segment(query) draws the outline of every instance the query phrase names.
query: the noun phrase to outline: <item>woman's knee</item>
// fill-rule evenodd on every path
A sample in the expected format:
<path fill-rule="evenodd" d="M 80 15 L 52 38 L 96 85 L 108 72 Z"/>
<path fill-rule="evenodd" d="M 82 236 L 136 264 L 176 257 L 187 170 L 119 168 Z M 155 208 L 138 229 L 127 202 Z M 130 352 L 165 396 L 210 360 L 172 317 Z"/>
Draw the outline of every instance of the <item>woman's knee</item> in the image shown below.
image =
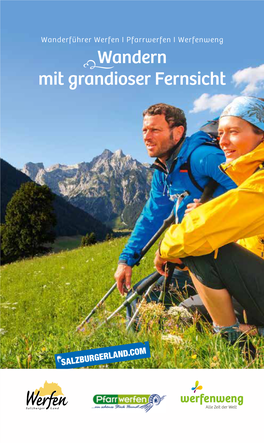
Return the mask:
<path fill-rule="evenodd" d="M 190 271 L 196 278 L 203 285 L 213 289 L 223 289 L 224 287 L 215 265 L 214 257 L 214 253 L 206 255 L 193 257 L 195 256 L 188 257 L 183 259 L 184 264 L 188 267 Z"/>

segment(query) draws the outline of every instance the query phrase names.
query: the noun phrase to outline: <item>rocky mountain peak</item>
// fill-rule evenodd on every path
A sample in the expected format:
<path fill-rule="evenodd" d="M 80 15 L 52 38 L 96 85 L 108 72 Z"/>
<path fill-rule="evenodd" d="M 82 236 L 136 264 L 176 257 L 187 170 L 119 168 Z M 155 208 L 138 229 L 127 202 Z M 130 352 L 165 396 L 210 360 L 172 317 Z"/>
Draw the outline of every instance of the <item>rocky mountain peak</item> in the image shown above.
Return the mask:
<path fill-rule="evenodd" d="M 117 149 L 114 153 L 114 156 L 118 158 L 122 158 L 125 157 L 125 156 L 122 150 L 120 148 L 118 151 Z"/>
<path fill-rule="evenodd" d="M 144 204 L 148 196 L 153 171 L 149 169 L 149 165 L 145 166 L 129 155 L 125 155 L 121 149 L 113 152 L 105 148 L 102 154 L 96 157 L 90 162 L 84 162 L 73 165 L 69 165 L 57 164 L 45 169 L 42 163 L 35 164 L 29 163 L 23 168 L 23 172 L 39 184 L 46 184 L 51 188 L 54 193 L 63 197 L 69 202 L 92 215 L 102 221 L 110 224 L 110 226 L 115 226 L 115 219 L 120 224 L 124 224 L 128 227 L 132 227 Z"/>
<path fill-rule="evenodd" d="M 97 158 L 99 157 L 107 159 L 111 157 L 113 154 L 110 150 L 106 149 L 105 148 L 101 155 L 97 157 Z"/>
<path fill-rule="evenodd" d="M 28 164 L 27 162 L 22 170 L 22 172 L 28 176 L 34 181 L 37 175 L 40 170 L 44 170 L 44 165 L 41 161 L 41 163 L 36 163 L 28 162 Z"/>

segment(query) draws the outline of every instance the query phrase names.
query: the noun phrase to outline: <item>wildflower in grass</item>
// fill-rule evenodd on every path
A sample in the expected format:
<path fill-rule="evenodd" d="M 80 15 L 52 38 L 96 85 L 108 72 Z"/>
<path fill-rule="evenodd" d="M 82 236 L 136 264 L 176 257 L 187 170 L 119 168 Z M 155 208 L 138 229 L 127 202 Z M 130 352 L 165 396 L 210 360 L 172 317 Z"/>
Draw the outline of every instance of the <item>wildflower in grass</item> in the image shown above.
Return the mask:
<path fill-rule="evenodd" d="M 0 335 L 3 335 L 7 333 L 7 331 L 1 328 L 0 331 Z"/>
<path fill-rule="evenodd" d="M 183 340 L 180 336 L 169 334 L 167 335 L 162 335 L 161 338 L 163 341 L 166 341 L 172 344 L 180 344 Z"/>
<path fill-rule="evenodd" d="M 220 368 L 220 362 L 218 352 L 217 355 L 214 355 L 211 362 L 210 363 L 210 367 L 213 368 Z"/>
<path fill-rule="evenodd" d="M 156 303 L 152 302 L 148 303 L 144 300 L 141 305 L 139 312 L 140 316 L 140 327 L 142 331 L 151 332 L 156 331 L 160 331 L 158 330 L 162 329 L 162 325 L 166 315 L 165 313 L 165 309 L 164 305 L 160 303 Z"/>
<path fill-rule="evenodd" d="M 18 304 L 16 303 L 5 302 L 0 304 L 1 308 L 14 310 L 17 308 L 12 306 Z"/>
<path fill-rule="evenodd" d="M 174 334 L 177 330 L 185 328 L 192 319 L 192 315 L 185 308 L 176 306 L 172 306 L 167 312 L 166 310 L 166 319 L 164 323 L 164 332 L 170 333 Z"/>
<path fill-rule="evenodd" d="M 197 358 L 197 355 L 195 354 L 190 357 L 194 360 Z"/>
<path fill-rule="evenodd" d="M 181 319 L 184 320 L 188 320 L 192 319 L 192 315 L 186 308 L 178 306 L 172 306 L 168 311 L 168 315 L 172 317 L 176 317 Z"/>
<path fill-rule="evenodd" d="M 70 282 L 66 282 L 65 285 L 70 285 L 71 283 Z"/>

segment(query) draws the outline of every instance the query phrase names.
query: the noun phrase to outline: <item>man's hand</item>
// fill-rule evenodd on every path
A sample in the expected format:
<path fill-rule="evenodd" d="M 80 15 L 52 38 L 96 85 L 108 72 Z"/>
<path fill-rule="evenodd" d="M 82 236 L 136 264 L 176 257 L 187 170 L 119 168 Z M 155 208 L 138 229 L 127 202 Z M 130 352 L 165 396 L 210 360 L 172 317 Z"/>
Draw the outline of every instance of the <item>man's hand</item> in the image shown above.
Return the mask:
<path fill-rule="evenodd" d="M 200 201 L 200 199 L 195 199 L 194 198 L 193 203 L 188 204 L 187 207 L 186 212 L 185 210 L 185 215 L 192 211 L 194 209 L 200 206 L 201 205 L 203 204 Z"/>
<path fill-rule="evenodd" d="M 165 277 L 169 276 L 168 275 L 168 273 L 166 270 L 166 264 L 168 260 L 165 259 L 160 256 L 159 251 L 158 249 L 155 254 L 154 264 L 158 272 Z M 177 263 L 175 264 L 183 265 L 183 262 L 178 258 L 173 258 L 175 259 L 170 259 L 170 262 Z"/>
<path fill-rule="evenodd" d="M 119 264 L 115 273 L 114 277 L 117 283 L 117 287 L 120 293 L 123 295 L 130 290 L 131 286 L 132 267 L 131 269 L 131 267 L 125 264 Z"/>

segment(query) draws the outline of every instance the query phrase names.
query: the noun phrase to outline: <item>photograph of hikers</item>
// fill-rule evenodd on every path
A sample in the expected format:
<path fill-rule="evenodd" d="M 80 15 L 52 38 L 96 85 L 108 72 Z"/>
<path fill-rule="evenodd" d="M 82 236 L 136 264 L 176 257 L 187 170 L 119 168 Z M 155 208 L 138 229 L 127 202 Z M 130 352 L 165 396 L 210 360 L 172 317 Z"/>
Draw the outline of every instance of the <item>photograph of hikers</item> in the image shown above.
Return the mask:
<path fill-rule="evenodd" d="M 171 2 L 3 1 L 2 19 L 1 214 L 1 369 L 61 369 L 65 367 L 92 369 L 264 369 L 264 74 L 263 41 L 256 18 L 264 15 L 263 2 Z"/>

